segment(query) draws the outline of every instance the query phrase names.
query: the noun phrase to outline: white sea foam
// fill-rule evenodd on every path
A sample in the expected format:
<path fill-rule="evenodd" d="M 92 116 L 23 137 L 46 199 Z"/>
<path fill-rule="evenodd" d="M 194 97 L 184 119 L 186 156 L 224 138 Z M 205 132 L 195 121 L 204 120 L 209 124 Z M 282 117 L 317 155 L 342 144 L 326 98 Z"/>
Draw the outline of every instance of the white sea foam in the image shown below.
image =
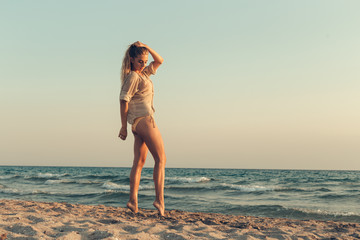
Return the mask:
<path fill-rule="evenodd" d="M 1 190 L 0 188 L 0 192 L 3 193 L 19 193 L 19 190 L 18 189 L 8 188 L 2 188 Z"/>
<path fill-rule="evenodd" d="M 26 175 L 25 174 L 24 179 L 41 178 L 56 178 L 67 175 L 68 174 L 61 174 L 45 173 L 38 173 L 34 176 L 35 175 Z"/>
<path fill-rule="evenodd" d="M 63 179 L 59 180 L 49 180 L 45 181 L 45 184 L 56 184 L 65 183 L 69 183 L 74 182 L 74 181 L 67 179 Z"/>
<path fill-rule="evenodd" d="M 231 188 L 232 189 L 239 190 L 245 192 L 257 192 L 272 191 L 276 189 L 276 187 L 268 187 L 256 185 L 241 185 L 229 184 L 223 183 L 222 186 Z"/>
<path fill-rule="evenodd" d="M 141 176 L 141 179 L 144 180 L 153 180 L 153 177 L 151 176 Z"/>
<path fill-rule="evenodd" d="M 115 190 L 128 191 L 130 190 L 130 186 L 128 185 L 122 185 L 111 182 L 106 182 L 101 186 L 104 188 L 111 190 Z M 154 189 L 154 186 L 152 185 L 140 185 L 139 188 L 139 190 L 145 190 Z"/>
<path fill-rule="evenodd" d="M 360 212 L 356 213 L 355 212 L 339 211 L 332 211 L 321 209 L 314 209 L 296 208 L 286 208 L 289 210 L 293 210 L 306 213 L 309 214 L 327 215 L 334 216 L 359 216 L 360 214 Z"/>
<path fill-rule="evenodd" d="M 154 185 L 140 185 L 139 188 L 141 190 L 149 190 L 154 189 Z"/>
<path fill-rule="evenodd" d="M 52 194 L 50 192 L 41 190 L 34 190 L 33 189 L 32 194 L 36 195 L 37 194 Z"/>
<path fill-rule="evenodd" d="M 33 195 L 40 194 L 50 194 L 50 192 L 42 190 L 36 190 L 38 189 L 33 190 L 29 189 L 24 189 L 20 190 L 15 188 L 2 188 L 4 189 L 0 189 L 0 193 L 16 194 L 20 195 L 24 195 L 35 194 Z"/>
<path fill-rule="evenodd" d="M 130 190 L 130 186 L 128 185 L 121 185 L 111 182 L 106 182 L 101 186 L 104 188 L 111 190 L 128 190 L 126 191 Z"/>
<path fill-rule="evenodd" d="M 84 180 L 79 180 L 77 181 L 76 182 L 76 183 L 83 184 L 97 184 L 102 183 L 98 181 Z"/>
<path fill-rule="evenodd" d="M 46 173 L 39 173 L 36 175 L 40 178 L 54 178 L 58 177 L 67 176 L 68 174 L 66 173 L 62 174 Z"/>
<path fill-rule="evenodd" d="M 38 173 L 38 177 L 45 178 L 50 178 L 55 177 L 55 175 L 51 173 Z"/>
<path fill-rule="evenodd" d="M 194 178 L 188 177 L 166 177 L 166 180 L 175 181 L 177 181 L 185 183 L 196 183 L 207 182 L 211 181 L 211 179 L 206 177 L 192 177 Z"/>
<path fill-rule="evenodd" d="M 0 179 L 3 180 L 10 179 L 17 176 L 18 175 L 6 175 L 4 176 L 0 176 Z"/>

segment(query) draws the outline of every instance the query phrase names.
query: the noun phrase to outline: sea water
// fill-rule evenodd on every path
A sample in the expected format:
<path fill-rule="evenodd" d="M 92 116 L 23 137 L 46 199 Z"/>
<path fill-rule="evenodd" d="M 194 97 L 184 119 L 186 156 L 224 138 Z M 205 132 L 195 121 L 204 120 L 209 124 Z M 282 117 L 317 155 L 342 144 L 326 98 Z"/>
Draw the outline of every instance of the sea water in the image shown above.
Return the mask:
<path fill-rule="evenodd" d="M 360 171 L 276 170 L 215 169 L 197 169 L 167 168 L 165 183 L 165 202 L 167 210 L 174 209 L 198 212 L 208 212 L 238 215 L 269 217 L 276 217 L 307 220 L 308 219 L 360 222 Z M 0 199 L 17 199 L 50 202 L 63 202 L 96 205 L 98 204 L 125 207 L 129 197 L 129 180 L 130 168 L 70 167 L 36 167 L 0 166 Z M 152 177 L 153 169 L 148 168 L 143 169 L 139 192 L 139 207 L 153 209 L 152 205 L 155 195 Z"/>

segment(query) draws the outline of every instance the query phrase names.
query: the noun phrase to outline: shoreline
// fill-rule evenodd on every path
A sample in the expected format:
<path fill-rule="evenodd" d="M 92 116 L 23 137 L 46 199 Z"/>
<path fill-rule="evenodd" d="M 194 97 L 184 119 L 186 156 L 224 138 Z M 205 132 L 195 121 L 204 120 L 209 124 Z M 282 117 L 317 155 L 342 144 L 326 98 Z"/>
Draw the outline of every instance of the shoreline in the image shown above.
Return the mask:
<path fill-rule="evenodd" d="M 175 210 L 165 211 L 165 217 L 159 217 L 156 210 L 139 209 L 139 213 L 134 214 L 126 208 L 100 205 L 87 205 L 51 202 L 41 202 L 17 200 L 0 199 L 0 235 L 7 234 L 8 239 L 18 238 L 35 239 L 144 239 L 266 239 L 325 239 L 360 239 L 360 223 L 310 220 L 298 220 L 278 218 L 243 216 L 227 215 L 216 213 L 190 212 Z"/>

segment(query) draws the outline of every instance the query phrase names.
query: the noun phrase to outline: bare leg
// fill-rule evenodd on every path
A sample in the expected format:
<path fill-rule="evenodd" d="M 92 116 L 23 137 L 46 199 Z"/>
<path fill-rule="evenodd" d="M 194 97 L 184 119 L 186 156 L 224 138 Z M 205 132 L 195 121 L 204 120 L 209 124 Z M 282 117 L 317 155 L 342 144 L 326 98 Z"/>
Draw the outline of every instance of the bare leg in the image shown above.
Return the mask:
<path fill-rule="evenodd" d="M 154 121 L 151 117 L 146 117 L 145 119 L 140 121 L 138 125 L 136 130 L 146 144 L 152 155 L 154 159 L 155 163 L 153 176 L 154 182 L 155 187 L 156 199 L 153 204 L 158 210 L 160 215 L 164 216 L 165 207 L 164 198 L 164 190 L 165 170 L 166 158 L 165 154 L 163 141 L 159 130 L 156 125 Z"/>
<path fill-rule="evenodd" d="M 145 143 L 140 136 L 136 135 L 134 135 L 135 139 L 134 146 L 134 160 L 132 168 L 130 175 L 130 198 L 127 204 L 128 208 L 135 213 L 139 212 L 138 211 L 138 191 L 140 182 L 141 174 L 142 169 L 145 163 L 146 158 L 148 150 L 148 149 Z"/>

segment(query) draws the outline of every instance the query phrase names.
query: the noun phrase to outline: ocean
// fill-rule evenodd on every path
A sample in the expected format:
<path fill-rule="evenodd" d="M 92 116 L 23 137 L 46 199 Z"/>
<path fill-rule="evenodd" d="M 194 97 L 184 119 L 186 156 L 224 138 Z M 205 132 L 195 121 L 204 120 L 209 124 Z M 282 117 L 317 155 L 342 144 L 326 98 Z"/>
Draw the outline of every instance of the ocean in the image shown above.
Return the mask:
<path fill-rule="evenodd" d="M 174 209 L 197 212 L 208 212 L 237 215 L 298 219 L 305 220 L 309 219 L 360 222 L 360 171 L 288 170 L 259 170 L 237 169 L 199 169 L 167 168 L 165 183 L 165 202 L 167 210 Z M 94 205 L 101 205 L 125 207 L 129 196 L 129 178 L 130 168 L 72 167 L 42 167 L 0 166 L 0 199 L 16 199 L 49 202 L 63 202 Z M 153 209 L 152 204 L 155 196 L 152 175 L 153 170 L 144 167 L 139 192 L 139 208 Z"/>

